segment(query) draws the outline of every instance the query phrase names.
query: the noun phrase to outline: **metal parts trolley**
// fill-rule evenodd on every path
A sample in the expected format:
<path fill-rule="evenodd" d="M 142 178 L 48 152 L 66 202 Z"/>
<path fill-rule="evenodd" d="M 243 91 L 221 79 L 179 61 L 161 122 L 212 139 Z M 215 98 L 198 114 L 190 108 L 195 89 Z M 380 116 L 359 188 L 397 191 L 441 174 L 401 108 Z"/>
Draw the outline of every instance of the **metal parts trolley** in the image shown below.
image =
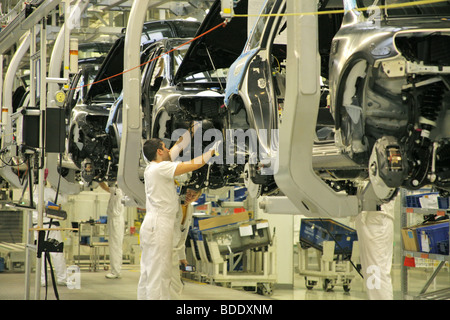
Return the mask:
<path fill-rule="evenodd" d="M 78 265 L 81 266 L 81 251 L 80 253 L 81 246 L 87 246 L 90 248 L 89 261 L 89 271 L 95 271 L 99 268 L 100 262 L 100 253 L 99 251 L 101 247 L 103 250 L 103 269 L 108 271 L 109 267 L 106 261 L 106 248 L 108 247 L 108 243 L 106 240 L 106 224 L 94 223 L 96 222 L 92 221 L 80 222 L 79 227 L 78 239 L 79 243 L 78 250 Z"/>
<path fill-rule="evenodd" d="M 354 262 L 359 261 L 359 249 L 356 232 L 355 230 L 331 219 L 301 219 L 299 250 L 299 260 L 298 268 L 299 274 L 305 276 L 305 287 L 310 290 L 320 282 L 322 282 L 322 286 L 325 291 L 330 291 L 337 285 L 342 285 L 345 292 L 350 291 L 350 283 L 357 273 Z M 315 252 L 316 259 L 315 263 L 311 263 L 309 253 Z"/>
<path fill-rule="evenodd" d="M 220 285 L 232 288 L 235 287 L 241 287 L 248 291 L 253 290 L 258 293 L 264 295 L 271 295 L 273 292 L 273 287 L 277 280 L 276 265 L 275 236 L 270 236 L 269 226 L 267 221 L 259 220 L 251 220 L 249 221 L 241 222 L 202 231 L 193 236 L 193 245 L 198 253 L 198 257 L 196 260 L 197 270 L 206 281 L 212 284 Z"/>

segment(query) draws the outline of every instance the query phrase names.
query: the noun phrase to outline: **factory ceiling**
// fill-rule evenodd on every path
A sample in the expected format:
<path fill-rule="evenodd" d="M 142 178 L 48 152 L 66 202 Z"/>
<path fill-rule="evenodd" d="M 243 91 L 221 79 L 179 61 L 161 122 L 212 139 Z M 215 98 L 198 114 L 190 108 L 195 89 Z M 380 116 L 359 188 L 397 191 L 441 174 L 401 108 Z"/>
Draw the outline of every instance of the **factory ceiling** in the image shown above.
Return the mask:
<path fill-rule="evenodd" d="M 4 65 L 8 65 L 8 60 L 13 55 L 21 41 L 22 37 L 33 21 L 17 28 L 12 28 L 23 22 L 27 16 L 25 8 L 31 5 L 32 10 L 42 9 L 49 2 L 48 8 L 45 12 L 47 20 L 47 37 L 48 45 L 50 49 L 64 21 L 64 1 L 59 1 L 59 6 L 51 5 L 52 1 L 38 0 L 31 1 L 27 0 L 0 0 L 0 52 L 5 60 Z M 71 31 L 71 37 L 78 38 L 79 44 L 97 42 L 105 42 L 112 43 L 120 36 L 127 25 L 130 12 L 133 1 L 115 0 L 90 1 L 85 12 L 80 12 L 75 20 L 74 27 Z M 150 0 L 147 10 L 147 21 L 155 20 L 188 19 L 202 21 L 214 0 Z M 27 69 L 28 58 L 24 57 L 23 64 L 19 69 Z M 71 5 L 76 2 L 72 0 Z"/>

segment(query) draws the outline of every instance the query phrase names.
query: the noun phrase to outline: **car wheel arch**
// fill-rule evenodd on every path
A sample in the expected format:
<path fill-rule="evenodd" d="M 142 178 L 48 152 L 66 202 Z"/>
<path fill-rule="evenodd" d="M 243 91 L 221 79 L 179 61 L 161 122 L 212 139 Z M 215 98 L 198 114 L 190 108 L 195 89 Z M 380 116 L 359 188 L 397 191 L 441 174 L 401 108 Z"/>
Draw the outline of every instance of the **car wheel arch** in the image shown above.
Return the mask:
<path fill-rule="evenodd" d="M 335 121 L 335 127 L 337 130 L 340 129 L 341 125 L 340 113 L 343 107 L 344 107 L 343 102 L 345 92 L 348 88 L 347 87 L 347 81 L 348 77 L 357 64 L 363 61 L 367 62 L 366 63 L 366 75 L 367 73 L 367 69 L 372 63 L 371 59 L 365 54 L 361 52 L 359 52 L 352 55 L 345 64 L 342 68 L 342 71 L 337 81 L 336 95 L 332 103 L 334 106 L 333 114 Z"/>

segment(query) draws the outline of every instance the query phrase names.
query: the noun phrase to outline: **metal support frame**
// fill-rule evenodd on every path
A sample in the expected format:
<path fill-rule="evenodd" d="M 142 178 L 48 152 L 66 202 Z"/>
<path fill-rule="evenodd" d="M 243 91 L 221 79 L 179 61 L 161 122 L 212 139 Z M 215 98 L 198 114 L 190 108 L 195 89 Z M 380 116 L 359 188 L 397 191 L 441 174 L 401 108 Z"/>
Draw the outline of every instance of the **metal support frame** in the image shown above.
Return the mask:
<path fill-rule="evenodd" d="M 305 278 L 305 283 L 308 289 L 312 289 L 317 284 L 321 282 L 325 291 L 329 290 L 336 285 L 342 285 L 345 291 L 350 290 L 350 283 L 352 279 L 354 279 L 357 273 L 352 267 L 350 261 L 357 261 L 359 258 L 359 245 L 358 241 L 354 241 L 350 260 L 335 260 L 335 241 L 322 241 L 323 249 L 321 250 L 312 247 L 306 248 L 302 248 L 300 243 L 298 243 L 299 252 L 298 263 L 299 275 L 304 276 Z M 309 253 L 314 251 L 317 265 L 309 266 Z"/>
<path fill-rule="evenodd" d="M 17 70 L 22 59 L 25 54 L 30 48 L 32 35 L 31 31 L 28 31 L 11 60 L 4 78 L 4 85 L 2 89 L 2 111 L 1 116 L 2 126 L 2 132 L 1 147 L 2 149 L 6 148 L 11 144 L 13 139 L 12 132 L 11 118 L 12 112 L 12 103 L 13 85 Z M 16 174 L 12 172 L 12 168 L 9 166 L 2 166 L 0 169 L 0 175 L 9 182 L 16 188 L 21 188 L 22 186 Z M 31 83 L 30 91 L 34 89 L 33 83 Z M 33 75 L 35 74 L 30 73 L 30 80 Z"/>
<path fill-rule="evenodd" d="M 289 66 L 287 73 L 287 87 L 283 122 L 280 127 L 279 170 L 275 177 L 277 184 L 300 213 L 309 216 L 344 217 L 359 214 L 359 203 L 357 197 L 336 193 L 323 182 L 315 173 L 312 166 L 312 153 L 315 128 L 319 103 L 320 85 L 320 59 L 318 51 L 318 23 L 317 16 L 306 15 L 304 16 L 291 16 L 287 18 L 289 27 L 287 31 L 288 41 L 290 49 L 287 58 Z M 313 0 L 307 1 L 287 1 L 287 12 L 314 12 L 317 8 L 317 3 Z"/>
<path fill-rule="evenodd" d="M 276 182 L 288 197 L 273 199 L 277 201 L 283 201 L 287 206 L 296 208 L 296 212 L 309 216 L 320 216 L 341 217 L 359 214 L 359 205 L 357 197 L 338 194 L 326 185 L 314 172 L 312 166 L 312 144 L 317 115 L 317 108 L 311 108 L 312 104 L 318 107 L 320 90 L 319 80 L 320 61 L 317 48 L 318 37 L 311 37 L 311 34 L 317 34 L 317 17 L 309 16 L 299 17 L 288 17 L 293 28 L 288 28 L 288 40 L 292 45 L 293 50 L 289 51 L 288 60 L 292 68 L 288 69 L 289 84 L 286 97 L 286 105 L 293 106 L 285 111 L 287 115 L 280 129 L 280 170 L 275 176 Z M 139 206 L 145 206 L 144 184 L 139 177 L 139 165 L 142 143 L 137 143 L 141 138 L 142 127 L 141 120 L 140 79 L 140 69 L 136 68 L 124 74 L 123 101 L 123 129 L 120 150 L 118 173 L 118 184 Z M 133 3 L 126 31 L 124 62 L 124 69 L 128 70 L 139 64 L 139 53 L 140 35 L 149 3 L 149 0 L 138 0 Z M 288 1 L 289 12 L 313 12 L 316 8 L 316 0 L 298 2 Z M 322 201 L 325 196 L 328 201 Z M 311 82 L 311 78 L 318 80 Z M 307 79 L 303 75 L 307 75 Z"/>
<path fill-rule="evenodd" d="M 69 83 L 69 56 L 70 34 L 70 28 L 64 23 L 60 30 L 55 42 L 52 52 L 49 65 L 47 83 L 48 81 L 48 92 L 47 107 L 52 108 L 56 107 L 55 94 L 61 84 L 64 86 Z M 48 180 L 53 186 L 60 185 L 60 192 L 63 194 L 77 194 L 81 191 L 81 187 L 79 183 L 74 183 L 70 182 L 59 174 L 58 169 L 58 153 L 49 153 L 47 156 Z M 83 0 L 78 0 L 74 5 L 73 9 L 70 11 L 70 0 L 65 0 L 65 15 L 70 17 L 66 21 L 72 21 L 72 15 L 77 12 L 84 12 L 89 4 L 89 1 Z M 64 61 L 64 73 L 63 78 L 59 78 L 63 61 Z M 51 80 L 55 78 L 55 82 Z"/>
<path fill-rule="evenodd" d="M 3 61 L 4 57 L 3 54 L 0 54 L 0 106 L 2 109 L 0 115 L 0 121 L 1 119 L 1 115 L 3 112 L 3 94 L 4 90 L 3 85 Z"/>
<path fill-rule="evenodd" d="M 450 287 L 440 290 L 426 293 L 430 286 L 436 278 L 436 277 L 445 265 L 446 262 L 450 262 L 450 255 L 432 254 L 426 254 L 428 258 L 439 262 L 439 264 L 430 276 L 417 296 L 413 297 L 409 292 L 408 280 L 409 274 L 408 270 L 410 267 L 406 266 L 403 259 L 408 256 L 412 258 L 419 257 L 423 257 L 423 252 L 410 252 L 401 247 L 401 255 L 400 283 L 402 295 L 402 299 L 434 299 L 438 300 L 447 299 L 450 297 Z M 401 188 L 400 193 L 401 198 L 400 215 L 400 229 L 406 227 L 409 223 L 406 208 L 406 201 L 407 191 Z M 429 214 L 436 210 L 430 209 L 422 209 L 418 212 L 414 212 L 414 214 Z"/>
<path fill-rule="evenodd" d="M 126 30 L 124 53 L 124 70 L 134 69 L 128 72 L 123 75 L 123 128 L 120 149 L 118 173 L 118 184 L 121 189 L 140 206 L 145 207 L 145 197 L 144 184 L 139 177 L 139 166 L 142 143 L 141 92 L 141 85 L 140 87 L 141 75 L 140 68 L 133 68 L 140 64 L 140 38 L 149 2 L 148 0 L 135 0 L 132 7 Z"/>
<path fill-rule="evenodd" d="M 30 157 L 38 157 L 38 199 L 37 210 L 38 214 L 37 229 L 43 229 L 44 201 L 44 177 L 47 161 L 45 149 L 45 125 L 43 116 L 47 107 L 55 107 L 54 93 L 59 89 L 58 84 L 69 84 L 69 69 L 65 67 L 63 78 L 59 78 L 62 57 L 64 61 L 64 66 L 69 66 L 69 41 L 70 31 L 68 27 L 61 28 L 58 38 L 54 47 L 48 78 L 47 77 L 47 15 L 62 1 L 43 1 L 27 18 L 24 11 L 0 34 L 0 42 L 2 50 L 2 54 L 18 41 L 25 34 L 21 44 L 12 59 L 5 77 L 5 87 L 2 80 L 2 148 L 8 147 L 13 143 L 11 118 L 12 112 L 12 86 L 19 64 L 26 52 L 30 53 L 30 106 L 36 106 L 36 94 L 38 93 L 40 98 L 39 109 L 39 132 L 40 132 L 38 149 Z M 30 299 L 30 280 L 32 252 L 37 252 L 38 248 L 33 243 L 33 232 L 30 231 L 32 224 L 31 214 L 32 210 L 30 209 L 27 216 L 27 234 L 25 280 L 25 299 Z M 34 296 L 35 300 L 40 300 L 40 289 L 41 259 L 36 254 L 35 277 L 35 291 Z M 23 187 L 15 174 L 11 172 L 10 167 L 6 166 L 1 172 L 2 176 L 15 187 L 19 188 Z M 70 0 L 64 0 L 64 16 L 70 16 Z M 54 175 L 50 175 L 51 179 L 58 177 L 56 170 L 56 161 L 51 163 Z M 30 198 L 33 192 L 31 175 L 28 184 Z M 88 2 L 79 0 L 76 5 L 86 7 Z M 40 39 L 39 44 L 39 50 L 37 50 L 37 40 L 38 34 Z"/>
<path fill-rule="evenodd" d="M 20 12 L 15 19 L 4 28 L 0 34 L 0 54 L 3 54 L 9 50 L 11 46 L 18 42 L 23 35 L 29 30 L 33 28 L 42 18 L 47 16 L 62 0 L 46 0 L 39 4 L 41 1 L 39 0 L 35 0 L 30 3 L 31 5 L 40 4 L 38 6 L 27 18 L 25 11 L 25 9 Z"/>
<path fill-rule="evenodd" d="M 47 92 L 46 83 L 46 76 L 47 70 L 46 65 L 46 57 L 47 53 L 46 42 L 46 19 L 44 16 L 39 23 L 33 27 L 30 33 L 30 80 L 30 102 L 35 106 L 36 98 L 36 83 L 39 83 L 40 107 L 40 117 L 46 109 L 46 96 Z M 37 209 L 38 215 L 37 224 L 37 228 L 43 228 L 43 223 L 44 187 L 43 182 L 45 162 L 45 157 L 41 157 L 44 149 L 44 141 L 43 132 L 44 124 L 41 119 L 39 122 L 40 137 L 39 142 L 39 150 L 33 155 L 41 158 L 43 162 L 40 165 L 38 176 L 38 200 Z M 32 235 L 30 231 L 32 225 L 31 210 L 29 210 L 27 220 L 27 241 L 26 248 L 25 283 L 25 299 L 29 299 L 30 295 L 31 251 L 37 251 L 36 247 L 32 245 Z M 35 276 L 35 299 L 40 300 L 40 287 L 41 259 L 36 255 Z M 36 52 L 36 39 L 38 34 L 40 34 L 40 50 Z M 30 178 L 27 186 L 31 195 L 33 191 L 31 175 L 29 175 Z M 39 64 L 39 70 L 36 69 Z M 30 206 L 34 205 L 31 202 Z"/>
<path fill-rule="evenodd" d="M 34 237 L 33 232 L 29 229 L 32 225 L 32 211 L 27 209 L 26 218 L 26 227 L 27 225 L 26 233 L 25 256 L 25 290 L 24 299 L 29 301 L 30 297 L 31 276 L 32 258 L 32 252 L 37 252 L 37 246 L 33 244 Z"/>
<path fill-rule="evenodd" d="M 142 127 L 141 88 L 140 84 L 141 78 L 141 73 L 140 68 L 134 68 L 140 64 L 140 37 L 145 20 L 148 8 L 159 6 L 170 1 L 164 0 L 156 2 L 147 0 L 135 0 L 132 5 L 126 30 L 124 49 L 124 70 L 130 70 L 123 74 L 123 128 L 120 147 L 119 162 L 117 177 L 119 187 L 139 206 L 145 207 L 145 198 L 144 183 L 139 176 L 139 167 L 141 159 L 142 139 Z"/>
<path fill-rule="evenodd" d="M 268 246 L 267 250 L 262 247 L 260 252 L 252 252 L 252 250 L 245 250 L 242 252 L 223 255 L 220 253 L 218 243 L 210 240 L 190 240 L 194 247 L 194 242 L 199 251 L 200 260 L 196 260 L 197 271 L 193 274 L 202 281 L 210 282 L 212 284 L 224 284 L 230 287 L 254 287 L 261 290 L 265 294 L 271 295 L 273 286 L 277 281 L 277 265 L 276 238 L 274 235 L 272 244 Z M 243 271 L 233 271 L 241 261 L 243 264 Z M 206 253 L 205 246 L 206 241 L 209 254 Z"/>
<path fill-rule="evenodd" d="M 44 129 L 44 124 L 42 120 L 42 116 L 45 112 L 47 90 L 46 83 L 47 65 L 46 61 L 47 53 L 46 43 L 47 39 L 46 29 L 46 20 L 45 16 L 41 21 L 40 26 L 40 67 L 38 75 L 40 79 L 39 83 L 40 85 L 40 119 L 39 123 L 40 129 L 39 150 L 39 155 L 43 161 L 40 165 L 38 176 L 38 202 L 37 206 L 38 216 L 37 228 L 43 228 L 44 186 L 44 181 L 43 181 L 45 165 L 45 156 L 43 156 L 44 148 L 44 142 L 45 140 L 43 135 Z M 40 289 L 41 259 L 37 255 L 36 260 L 35 289 L 35 299 L 40 300 Z M 29 183 L 30 193 L 32 192 L 31 181 Z M 34 34 L 34 39 L 36 39 Z"/>

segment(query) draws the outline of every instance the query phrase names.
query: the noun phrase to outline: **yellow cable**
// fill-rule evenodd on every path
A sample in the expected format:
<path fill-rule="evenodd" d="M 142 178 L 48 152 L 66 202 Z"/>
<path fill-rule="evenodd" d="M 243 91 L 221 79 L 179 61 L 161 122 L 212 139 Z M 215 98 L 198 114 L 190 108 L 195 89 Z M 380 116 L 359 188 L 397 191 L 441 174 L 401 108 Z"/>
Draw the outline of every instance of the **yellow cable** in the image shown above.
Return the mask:
<path fill-rule="evenodd" d="M 287 16 L 313 15 L 335 14 L 344 13 L 349 10 L 339 9 L 337 10 L 332 10 L 311 12 L 299 13 L 286 13 L 264 14 L 235 14 L 232 16 L 238 18 L 243 17 L 257 17 L 261 16 L 264 17 Z M 420 1 L 412 2 L 398 3 L 386 5 L 379 5 L 375 6 L 376 8 L 383 9 L 401 8 L 402 7 L 418 6 L 428 4 L 443 2 L 447 2 L 447 0 L 422 0 Z M 365 11 L 371 10 L 375 7 L 371 6 L 372 7 L 355 8 L 356 11 L 364 12 Z"/>
<path fill-rule="evenodd" d="M 68 89 L 70 90 L 74 90 L 93 85 L 94 84 L 102 82 L 121 75 L 151 62 L 195 40 L 216 29 L 221 26 L 226 26 L 226 22 L 223 22 L 218 25 L 212 28 L 198 36 L 182 44 L 175 48 L 139 65 L 124 71 L 101 80 L 73 88 Z M 311 15 L 317 15 L 332 14 L 345 13 L 346 10 L 342 9 L 340 10 L 333 10 L 313 12 L 299 13 L 292 13 L 270 14 L 234 14 L 232 18 L 249 17 L 257 17 L 261 16 L 265 17 L 276 16 L 288 16 Z M 391 8 L 396 8 L 412 6 L 444 2 L 448 0 L 422 0 L 420 1 L 385 5 L 375 6 L 380 9 Z M 366 11 L 373 9 L 373 7 L 367 7 L 365 8 L 357 8 L 356 10 L 361 12 Z"/>

